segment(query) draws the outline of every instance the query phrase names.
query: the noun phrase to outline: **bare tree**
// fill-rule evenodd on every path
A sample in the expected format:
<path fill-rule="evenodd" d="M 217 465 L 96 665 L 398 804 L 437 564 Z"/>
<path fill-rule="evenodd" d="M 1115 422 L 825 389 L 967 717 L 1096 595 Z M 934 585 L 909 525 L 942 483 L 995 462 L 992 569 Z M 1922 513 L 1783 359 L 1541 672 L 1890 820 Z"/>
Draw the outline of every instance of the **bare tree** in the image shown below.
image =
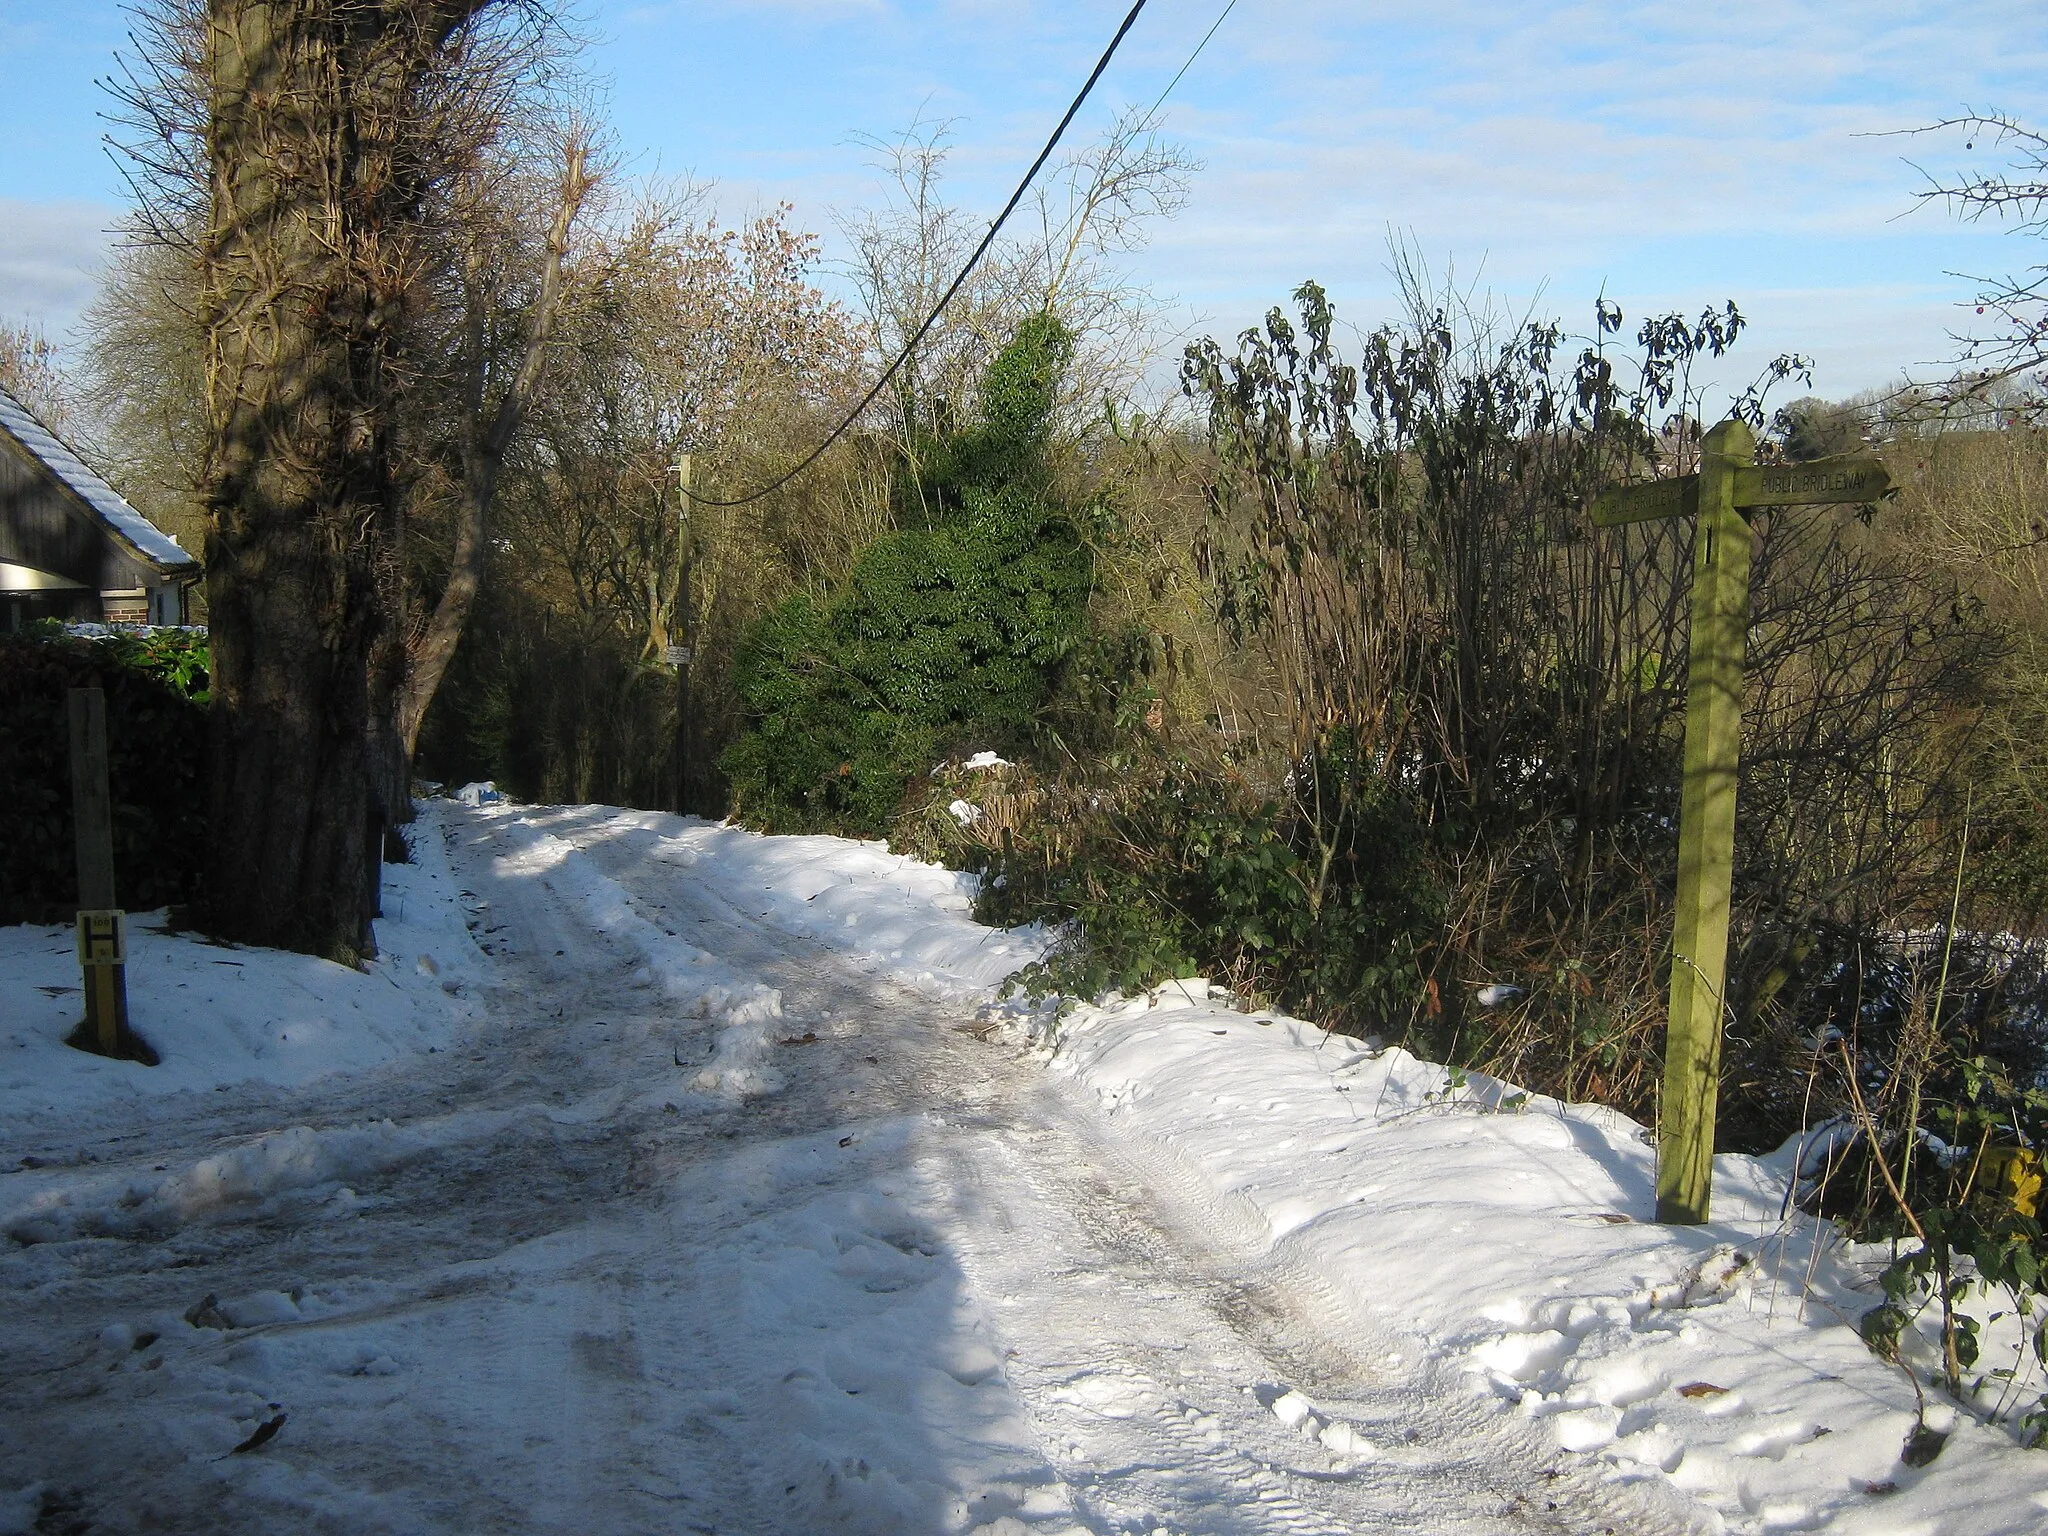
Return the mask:
<path fill-rule="evenodd" d="M 1130 279 L 1117 260 L 1143 248 L 1156 221 L 1172 218 L 1186 206 L 1191 178 L 1201 165 L 1185 148 L 1161 135 L 1156 118 L 1134 109 L 1122 113 L 1094 142 L 1073 150 L 1035 190 L 1036 236 L 1018 241 L 1003 278 L 1015 301 L 1056 314 L 1077 339 L 1077 358 L 1067 386 L 1070 397 L 1094 405 L 1129 388 L 1144 368 L 1153 345 L 1157 303 L 1151 292 Z"/>
<path fill-rule="evenodd" d="M 203 332 L 198 321 L 195 242 L 165 243 L 133 221 L 115 245 L 98 290 L 83 317 L 85 339 L 82 389 L 89 450 L 105 473 L 142 512 L 192 550 L 204 549 L 206 510 L 199 490 L 208 441 Z"/>
<path fill-rule="evenodd" d="M 1972 277 L 1981 286 L 1973 304 L 1986 323 L 1957 333 L 1962 372 L 1940 398 L 1951 413 L 1958 402 L 1974 401 L 1996 413 L 2039 413 L 2048 392 L 2048 277 L 2048 262 L 2000 277 Z M 2048 136 L 2011 115 L 1995 112 L 1969 113 L 1933 124 L 1921 132 L 1962 133 L 1966 151 L 1976 152 L 1979 142 L 2008 156 L 2003 168 L 1942 175 L 1924 172 L 1928 184 L 1920 199 L 1947 204 L 1966 220 L 1993 219 L 2009 223 L 2017 232 L 2038 237 L 2048 233 Z M 2029 387 L 2021 398 L 1995 399 L 1998 385 L 2023 379 Z"/>
<path fill-rule="evenodd" d="M 460 488 L 453 540 L 439 597 L 409 632 L 408 665 L 397 703 L 397 728 L 406 764 L 410 762 L 423 720 L 464 632 L 483 577 L 489 519 L 506 456 L 536 398 L 548 350 L 573 275 L 566 266 L 573 226 L 592 187 L 591 149 L 586 131 L 573 122 L 565 130 L 558 157 L 561 167 L 551 218 L 526 205 L 531 201 L 490 186 L 499 176 L 479 175 L 482 186 L 457 185 L 444 226 L 455 248 L 444 266 L 459 297 L 448 308 L 460 329 L 439 354 L 452 372 L 459 425 L 449 446 L 458 468 Z M 547 219 L 538 254 L 519 249 L 542 218 Z"/>
<path fill-rule="evenodd" d="M 1152 221 L 1179 212 L 1198 163 L 1180 146 L 1162 137 L 1151 117 L 1133 111 L 1118 118 L 1096 142 L 1070 152 L 1036 188 L 1029 206 L 1036 227 L 998 242 L 897 377 L 891 429 L 914 461 L 920 435 L 942 430 L 970 407 L 974 381 L 1024 318 L 1037 312 L 1053 312 L 1076 338 L 1078 355 L 1066 374 L 1063 416 L 1098 413 L 1105 397 L 1125 393 L 1143 370 L 1156 307 L 1151 295 L 1119 269 L 1117 259 L 1143 246 Z M 855 249 L 850 272 L 876 355 L 892 357 L 928 314 L 984 232 L 976 218 L 946 200 L 942 186 L 952 124 L 920 118 L 893 139 L 866 139 L 890 188 L 885 207 L 841 217 L 841 228 Z"/>
<path fill-rule="evenodd" d="M 542 734 L 634 744 L 597 753 L 607 764 L 678 739 L 672 722 L 657 730 L 653 716 L 681 705 L 662 653 L 673 643 L 695 649 L 684 740 L 717 742 L 735 711 L 723 683 L 732 642 L 748 621 L 801 584 L 830 584 L 889 522 L 886 477 L 864 473 L 873 455 L 859 438 L 841 441 L 817 471 L 745 506 L 680 505 L 672 466 L 691 453 L 700 492 L 764 482 L 812 445 L 858 391 L 863 352 L 852 320 L 811 282 L 817 241 L 792 229 L 779 208 L 730 230 L 704 212 L 701 188 L 652 187 L 620 218 L 594 229 L 581 258 L 578 283 L 557 339 L 559 363 L 506 479 L 502 570 L 517 590 L 515 628 L 539 618 L 537 646 L 573 649 L 564 664 L 612 681 L 564 699 L 539 678 L 522 685 L 541 697 Z M 542 781 L 563 793 L 632 792 L 593 758 L 549 747 Z M 710 794 L 705 754 L 693 753 L 692 794 Z M 505 633 L 493 645 L 533 653 Z"/>
<path fill-rule="evenodd" d="M 969 216 L 943 199 L 941 188 L 952 124 L 919 119 L 894 139 L 865 139 L 890 187 L 886 207 L 842 216 L 838 222 L 855 250 L 850 273 L 866 323 L 869 344 L 877 357 L 893 357 L 917 330 L 981 236 Z M 904 447 L 959 405 L 992 349 L 988 338 L 1000 328 L 1004 295 L 996 261 L 986 261 L 971 275 L 941 321 L 902 366 L 892 386 L 895 434 Z"/>
<path fill-rule="evenodd" d="M 57 348 L 49 341 L 40 324 L 30 321 L 18 325 L 0 321 L 0 385 L 49 426 L 60 431 L 65 430 L 73 413 L 74 386 L 57 360 Z"/>
<path fill-rule="evenodd" d="M 388 730 L 404 671 L 397 620 L 404 522 L 394 463 L 397 350 L 418 261 L 417 228 L 434 128 L 427 79 L 453 59 L 480 0 L 372 5 L 333 0 L 285 6 L 221 0 L 209 5 L 204 47 L 210 204 L 200 249 L 200 313 L 207 337 L 208 596 L 214 660 L 211 854 L 206 893 L 215 930 L 235 938 L 351 957 L 369 951 L 384 830 L 401 812 L 388 798 Z"/>
<path fill-rule="evenodd" d="M 563 45 L 559 28 L 537 0 L 162 0 L 138 13 L 137 51 L 118 87 L 138 205 L 136 233 L 161 251 L 181 254 L 188 284 L 161 283 L 170 313 L 188 313 L 199 338 L 202 450 L 196 478 L 207 521 L 208 606 L 214 644 L 214 755 L 207 902 L 218 932 L 350 958 L 367 951 L 385 827 L 405 814 L 402 727 L 409 672 L 406 624 L 408 491 L 404 405 L 439 362 L 430 358 L 436 223 L 504 136 L 510 111 L 546 81 Z M 581 197 L 579 164 L 563 183 Z"/>
<path fill-rule="evenodd" d="M 515 548 L 570 577 L 584 607 L 609 614 L 650 662 L 687 622 L 679 610 L 680 528 L 692 526 L 697 608 L 715 607 L 723 581 L 744 577 L 739 566 L 788 563 L 762 548 L 762 535 L 783 507 L 782 494 L 740 508 L 679 507 L 672 470 L 682 452 L 696 456 L 700 485 L 750 480 L 820 428 L 816 419 L 852 390 L 860 351 L 846 316 L 807 280 L 816 242 L 790 229 L 781 209 L 732 231 L 694 213 L 697 189 L 676 187 L 645 196 L 621 228 L 593 236 L 573 310 L 564 322 L 559 382 L 536 417 L 531 451 L 521 463 Z M 810 487 L 792 488 L 808 510 L 806 538 L 830 537 L 830 524 Z"/>

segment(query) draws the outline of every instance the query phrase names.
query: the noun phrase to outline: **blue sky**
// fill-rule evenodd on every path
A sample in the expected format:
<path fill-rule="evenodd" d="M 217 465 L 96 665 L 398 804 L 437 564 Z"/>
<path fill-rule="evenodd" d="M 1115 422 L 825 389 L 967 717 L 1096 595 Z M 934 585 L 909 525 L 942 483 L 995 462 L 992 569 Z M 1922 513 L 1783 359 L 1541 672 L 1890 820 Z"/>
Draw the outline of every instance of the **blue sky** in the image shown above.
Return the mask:
<path fill-rule="evenodd" d="M 1188 208 L 1130 260 L 1130 272 L 1164 299 L 1168 328 L 1233 332 L 1313 275 L 1360 325 L 1391 313 L 1388 234 L 1403 236 L 1436 269 L 1577 324 L 1603 289 L 1631 313 L 1734 299 L 1752 319 L 1744 375 L 1780 349 L 1815 355 L 1819 393 L 1841 395 L 1943 360 L 1971 285 L 1949 273 L 1997 273 L 2043 260 L 2038 242 L 1913 205 L 1921 180 L 1907 159 L 1940 171 L 1968 162 L 1959 138 L 1884 136 L 1975 106 L 2048 122 L 2048 28 L 2037 0 L 1723 0 L 1719 3 L 1480 5 L 1458 0 L 1242 0 L 1166 104 L 1167 129 L 1204 162 Z M 582 0 L 622 142 L 640 172 L 689 173 L 713 183 L 729 218 L 784 199 L 830 243 L 833 213 L 877 200 L 881 184 L 857 135 L 890 135 L 921 115 L 954 121 L 949 188 L 962 205 L 993 213 L 1123 14 L 1126 0 Z M 0 57 L 10 89 L 0 101 L 0 317 L 34 316 L 61 335 L 91 290 L 93 267 L 125 189 L 100 143 L 103 91 L 126 21 L 114 0 L 0 0 Z M 1152 0 L 1076 132 L 1097 130 L 1119 106 L 1152 101 L 1223 7 L 1223 0 Z"/>

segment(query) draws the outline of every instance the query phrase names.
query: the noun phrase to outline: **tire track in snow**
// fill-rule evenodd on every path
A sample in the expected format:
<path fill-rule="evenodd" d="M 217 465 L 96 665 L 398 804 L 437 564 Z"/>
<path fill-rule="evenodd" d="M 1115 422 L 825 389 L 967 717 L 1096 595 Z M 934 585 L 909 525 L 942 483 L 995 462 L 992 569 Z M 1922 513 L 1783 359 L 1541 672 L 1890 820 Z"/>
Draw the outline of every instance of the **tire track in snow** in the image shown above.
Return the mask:
<path fill-rule="evenodd" d="M 1241 1533 L 1245 1536 L 1340 1536 L 1359 1527 L 1305 1506 L 1274 1459 L 1289 1452 L 1242 1381 L 1257 1368 L 1196 1301 L 1164 1290 L 1161 1275 L 1138 1272 L 1112 1252 L 1129 1227 L 1103 1241 L 1101 1208 L 1078 1207 L 1009 1141 L 983 1136 L 960 1146 L 960 1231 L 978 1287 L 1007 1303 L 997 1314 L 1013 1354 L 1011 1374 L 1056 1462 L 1087 1510 L 1109 1527 Z M 1162 1243 L 1151 1257 L 1172 1257 Z"/>
<path fill-rule="evenodd" d="M 1134 1357 L 1112 1357 L 1091 1323 L 1064 1313 L 1027 1348 L 1019 1347 L 1013 1331 L 1037 1317 L 1035 1302 L 1021 1311 L 992 1307 L 996 1324 L 1012 1342 L 1012 1378 L 1037 1419 L 1051 1414 L 1101 1427 L 1129 1411 L 1135 1427 L 1084 1465 L 1060 1458 L 1051 1442 L 1046 1449 L 1081 1513 L 1096 1529 L 1122 1530 L 1140 1516 L 1170 1531 L 1242 1532 L 1247 1536 L 1319 1536 L 1351 1530 L 1353 1525 L 1316 1515 L 1298 1501 L 1269 1463 L 1212 1440 Z M 875 1002 L 886 1000 L 926 1065 L 943 1067 L 909 1089 L 910 1102 L 946 1119 L 947 1166 L 956 1180 L 973 1174 L 1019 1097 L 1043 1091 L 1042 1073 L 1029 1063 L 966 1041 L 952 1027 L 959 1011 L 863 978 L 841 975 Z M 809 1013 L 818 1000 L 794 1001 L 831 974 L 810 942 L 773 933 L 717 891 L 676 889 L 674 873 L 650 866 L 626 848 L 577 839 L 582 848 L 649 921 L 691 923 L 707 915 L 738 953 L 720 952 L 771 975 L 795 963 L 809 973 L 805 982 L 781 978 L 795 1017 Z M 1241 1422 L 1241 1438 L 1270 1438 L 1272 1455 L 1289 1449 L 1251 1388 L 1268 1371 L 1241 1357 L 1215 1407 Z M 1167 1335 L 1205 1325 L 1199 1309 L 1156 1300 L 1151 1310 L 1130 1319 Z M 945 1234 L 967 1262 L 986 1263 L 988 1245 L 977 1240 L 980 1222 L 958 1210 Z M 1107 1255 L 1081 1231 L 1069 1230 L 1051 1249 L 1099 1270 Z M 1044 1372 L 1031 1362 L 1070 1350 L 1079 1343 L 1098 1351 L 1098 1359 Z M 983 1110 L 964 1125 L 958 1115 L 962 1098 L 982 1101 Z M 795 1100 L 757 1105 L 760 1112 L 783 1115 Z M 1235 1344 L 1211 1321 L 1218 1347 L 1231 1352 Z M 1010 1247 L 1039 1253 L 1046 1245 L 1034 1239 Z M 997 1292 L 977 1283 L 984 1303 Z M 971 1187 L 987 1191 L 987 1178 L 974 1178 Z"/>
<path fill-rule="evenodd" d="M 293 1091 L 255 1086 L 161 1102 L 139 1135 L 124 1125 L 118 1156 L 94 1142 L 97 1164 L 63 1178 L 89 1209 L 100 1185 L 186 1192 L 221 1184 L 231 1201 L 147 1198 L 121 1222 L 80 1222 L 27 1246 L 0 1245 L 0 1349 L 49 1368 L 0 1383 L 0 1487 L 33 1482 L 95 1532 L 670 1530 L 691 1526 L 651 1490 L 694 1485 L 715 1530 L 744 1531 L 745 1484 L 716 1460 L 645 1443 L 645 1394 L 619 1376 L 591 1383 L 577 1335 L 607 1333 L 602 1295 L 508 1273 L 503 1256 L 642 1197 L 652 1131 L 668 1163 L 720 1146 L 717 1118 L 613 1116 L 655 1056 L 708 1043 L 716 1021 L 678 1017 L 615 960 L 620 948 L 529 879 L 500 882 L 465 856 L 463 876 L 500 907 L 519 949 L 490 970 L 491 1018 L 455 1051 Z M 287 1428 L 258 1455 L 216 1462 L 272 1399 L 291 1398 Z M 538 1368 L 506 1374 L 521 1357 Z"/>
<path fill-rule="evenodd" d="M 1439 1372 L 1420 1383 L 1387 1383 L 1371 1363 L 1391 1336 L 1369 1319 L 1357 1322 L 1317 1278 L 1280 1258 L 1219 1250 L 1192 1182 L 1176 1220 L 1174 1179 L 1153 1182 L 1154 1166 L 1133 1159 L 1071 1105 L 1043 1091 L 1020 1106 L 1023 1125 L 975 1161 L 966 1226 L 1027 1229 L 1027 1241 L 976 1245 L 975 1274 L 993 1294 L 1027 1291 L 1042 1299 L 1000 1313 L 1041 1369 L 1017 1377 L 1054 1448 L 1081 1423 L 1124 1458 L 1119 1474 L 1094 1485 L 1108 1496 L 1141 1487 L 1173 1530 L 1514 1532 L 1684 1529 L 1663 1507 L 1558 1465 L 1554 1452 L 1495 1419 Z M 1107 1417 L 1074 1382 L 1138 1382 Z M 1076 1273 L 1099 1282 L 1080 1297 L 1060 1294 Z M 1035 1275 L 1018 1269 L 1035 1253 L 1051 1255 Z M 1072 1360 L 1075 1339 L 1089 1340 L 1093 1360 Z M 1105 1459 L 1085 1442 L 1082 1468 Z M 1075 1230 L 1052 1236 L 1063 1219 Z"/>
<path fill-rule="evenodd" d="M 1380 1451 L 1361 1471 L 1361 1483 L 1386 1481 L 1379 1510 L 1398 1529 L 1414 1529 L 1417 1496 L 1442 1498 L 1427 1527 L 1450 1531 L 1476 1512 L 1499 1511 L 1503 1530 L 1683 1532 L 1694 1518 L 1661 1487 L 1605 1479 L 1600 1468 L 1566 1459 L 1525 1421 L 1503 1414 L 1497 1396 L 1477 1391 L 1457 1352 L 1432 1360 L 1426 1342 L 1404 1336 L 1302 1259 L 1293 1233 L 1274 1241 L 1264 1218 L 1248 1199 L 1219 1192 L 1179 1147 L 1097 1116 L 1070 1100 L 1056 1100 L 1051 1114 L 1062 1138 L 1088 1144 L 1106 1188 L 1143 1188 L 1151 1196 L 1144 1209 L 1184 1250 L 1208 1255 L 1189 1283 L 1207 1286 L 1212 1305 L 1257 1349 L 1273 1360 L 1279 1380 L 1303 1388 L 1316 1405 L 1363 1433 Z"/>

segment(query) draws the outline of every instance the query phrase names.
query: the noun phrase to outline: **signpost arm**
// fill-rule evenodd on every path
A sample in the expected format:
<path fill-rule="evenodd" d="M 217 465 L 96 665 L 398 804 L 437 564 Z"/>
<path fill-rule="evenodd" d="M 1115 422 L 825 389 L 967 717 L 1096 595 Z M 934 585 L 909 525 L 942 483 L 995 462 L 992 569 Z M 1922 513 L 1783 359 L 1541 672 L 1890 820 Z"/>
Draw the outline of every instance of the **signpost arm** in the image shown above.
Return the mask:
<path fill-rule="evenodd" d="M 1698 1224 L 1708 1219 L 1725 983 L 1741 721 L 1741 696 L 1752 545 L 1751 527 L 1736 506 L 1736 474 L 1754 463 L 1755 439 L 1747 425 L 1732 419 L 1714 428 L 1704 439 L 1696 527 L 1674 937 L 1664 1082 L 1660 1110 L 1656 1218 L 1665 1223 Z"/>

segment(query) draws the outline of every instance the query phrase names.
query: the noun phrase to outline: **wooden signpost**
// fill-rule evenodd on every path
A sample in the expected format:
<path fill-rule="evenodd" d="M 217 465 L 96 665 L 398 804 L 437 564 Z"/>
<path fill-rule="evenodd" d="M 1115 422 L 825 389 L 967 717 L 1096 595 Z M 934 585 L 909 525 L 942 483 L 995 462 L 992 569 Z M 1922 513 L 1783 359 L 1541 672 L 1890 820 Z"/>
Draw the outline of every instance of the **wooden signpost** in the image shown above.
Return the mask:
<path fill-rule="evenodd" d="M 104 1055 L 128 1055 L 130 1039 L 125 986 L 125 915 L 116 905 L 104 695 L 98 686 L 68 690 L 70 747 L 78 880 L 77 952 L 82 971 L 86 1014 L 80 1043 Z"/>
<path fill-rule="evenodd" d="M 1741 713 L 1741 693 L 1753 540 L 1748 513 L 1760 507 L 1873 502 L 1892 490 L 1888 473 L 1875 457 L 1846 456 L 1788 465 L 1755 465 L 1756 437 L 1747 425 L 1732 418 L 1706 433 L 1698 474 L 1607 491 L 1593 505 L 1594 522 L 1607 526 L 1696 514 L 1675 924 L 1659 1139 L 1657 1220 L 1691 1225 L 1708 1221 L 1728 935 Z"/>

